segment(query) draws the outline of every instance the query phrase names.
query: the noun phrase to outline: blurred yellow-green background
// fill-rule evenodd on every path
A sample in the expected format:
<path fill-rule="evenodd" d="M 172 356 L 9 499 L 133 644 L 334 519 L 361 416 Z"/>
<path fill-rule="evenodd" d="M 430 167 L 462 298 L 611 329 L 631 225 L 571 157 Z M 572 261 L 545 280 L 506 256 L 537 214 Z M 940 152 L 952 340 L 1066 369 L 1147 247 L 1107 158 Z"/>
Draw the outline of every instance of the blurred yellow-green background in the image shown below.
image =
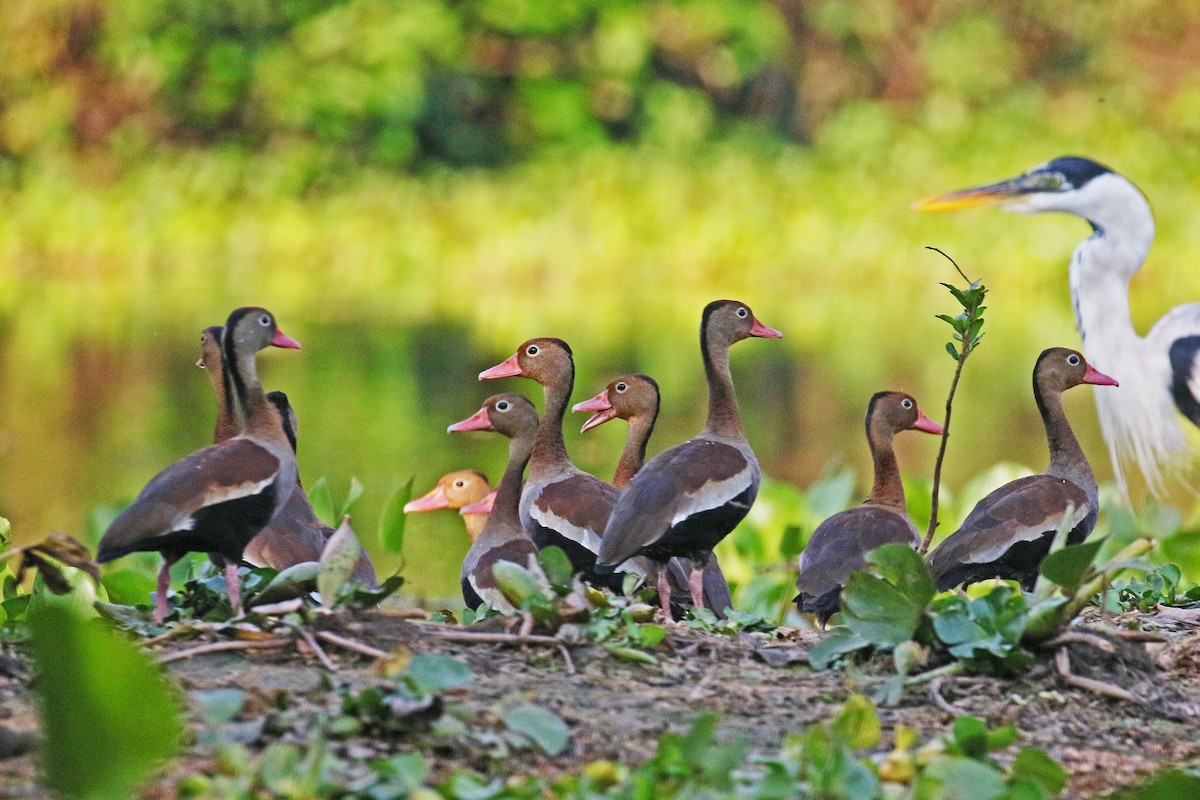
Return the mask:
<path fill-rule="evenodd" d="M 0 5 L 0 506 L 21 542 L 55 529 L 80 532 L 89 509 L 129 499 L 164 464 L 208 442 L 215 411 L 206 378 L 194 367 L 200 331 L 243 303 L 267 305 L 305 350 L 265 352 L 259 366 L 268 387 L 286 390 L 300 415 L 300 471 L 309 482 L 324 474 L 341 494 L 352 475 L 367 486 L 355 520 L 369 549 L 375 516 L 393 488 L 412 475 L 421 493 L 445 470 L 473 465 L 498 478 L 506 450 L 498 438 L 443 433 L 493 391 L 537 388 L 529 383 L 478 384 L 474 376 L 534 335 L 562 336 L 576 350 L 576 399 L 588 398 L 619 372 L 645 370 L 661 382 L 665 403 L 652 453 L 700 429 L 705 395 L 696 332 L 701 307 L 714 297 L 738 297 L 786 338 L 738 345 L 733 358 L 743 415 L 768 475 L 801 488 L 846 464 L 868 481 L 861 418 L 874 390 L 906 388 L 939 420 L 954 365 L 942 350 L 950 330 L 933 315 L 958 311 L 938 281 L 958 281 L 936 244 L 991 288 L 985 343 L 968 365 L 956 408 L 945 476 L 951 494 L 998 461 L 1043 468 L 1045 444 L 1028 384 L 1033 360 L 1046 345 L 1077 345 L 1066 283 L 1066 261 L 1088 226 L 1067 216 L 1027 218 L 985 211 L 920 216 L 908 206 L 929 193 L 1005 177 L 1061 154 L 1090 155 L 1129 176 L 1151 198 L 1160 227 L 1150 261 L 1131 287 L 1135 323 L 1144 331 L 1167 307 L 1199 296 L 1200 6 L 1187 0 L 1059 3 L 1048 0 L 697 0 L 691 3 L 596 0 L 8 0 Z M 466 538 L 452 514 L 410 520 L 406 592 L 452 595 Z M 613 424 L 582 437 L 569 419 L 568 445 L 579 466 L 609 476 L 625 432 Z M 1068 410 L 1102 481 L 1111 477 L 1088 388 L 1069 395 Z M 937 440 L 909 434 L 899 442 L 906 473 L 928 479 Z"/>

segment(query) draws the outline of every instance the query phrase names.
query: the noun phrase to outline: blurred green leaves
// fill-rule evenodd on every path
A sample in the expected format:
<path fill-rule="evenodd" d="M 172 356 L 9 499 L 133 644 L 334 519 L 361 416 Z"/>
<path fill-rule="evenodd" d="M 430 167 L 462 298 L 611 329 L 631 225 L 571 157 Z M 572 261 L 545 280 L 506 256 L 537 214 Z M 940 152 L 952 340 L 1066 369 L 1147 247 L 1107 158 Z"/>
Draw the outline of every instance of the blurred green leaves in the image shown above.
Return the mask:
<path fill-rule="evenodd" d="M 151 768 L 177 752 L 181 730 L 178 702 L 152 662 L 131 643 L 102 626 L 90 623 L 63 606 L 45 605 L 30 613 L 31 650 L 39 677 L 37 684 L 43 725 L 43 763 L 47 785 L 69 797 L 85 799 L 127 798 Z"/>

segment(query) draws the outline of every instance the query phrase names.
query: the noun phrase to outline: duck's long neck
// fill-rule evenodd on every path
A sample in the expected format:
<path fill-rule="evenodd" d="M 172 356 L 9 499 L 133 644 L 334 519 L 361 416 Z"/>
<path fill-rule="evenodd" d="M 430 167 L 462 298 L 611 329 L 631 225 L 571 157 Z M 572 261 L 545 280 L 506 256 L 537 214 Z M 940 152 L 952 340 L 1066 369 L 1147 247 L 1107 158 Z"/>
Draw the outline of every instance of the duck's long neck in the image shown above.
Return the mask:
<path fill-rule="evenodd" d="M 629 427 L 624 449 L 618 464 L 613 480 L 613 485 L 619 488 L 624 488 L 644 464 L 648 441 L 653 431 L 657 414 L 657 409 L 653 415 L 636 416 L 629 419 Z"/>
<path fill-rule="evenodd" d="M 715 335 L 710 333 L 706 324 L 701 331 L 701 346 L 709 392 L 709 404 L 706 430 L 711 433 L 738 439 L 745 439 L 737 407 L 735 392 L 728 360 L 729 346 L 724 343 L 715 341 Z"/>
<path fill-rule="evenodd" d="M 224 393 L 223 408 L 238 430 L 247 433 L 268 433 L 277 434 L 277 438 L 284 438 L 282 428 L 276 419 L 269 411 L 269 405 L 257 374 L 256 361 L 256 352 L 239 354 L 231 341 L 225 341 L 223 345 L 224 365 L 223 373 Z"/>
<path fill-rule="evenodd" d="M 890 430 L 879 430 L 873 421 L 869 421 L 867 427 L 867 436 L 872 455 L 874 476 L 872 488 L 864 503 L 886 507 L 906 514 L 906 502 L 897 460 L 893 448 L 893 435 Z"/>
<path fill-rule="evenodd" d="M 226 382 L 225 371 L 223 365 L 219 371 L 206 370 L 217 397 L 218 403 L 218 413 L 214 429 L 213 440 L 214 445 L 235 436 L 240 432 L 234 413 L 227 401 Z"/>
<path fill-rule="evenodd" d="M 1035 395 L 1045 428 L 1050 454 L 1050 464 L 1046 473 L 1068 479 L 1091 492 L 1095 492 L 1096 480 L 1089 464 L 1063 410 L 1061 392 L 1052 390 L 1044 390 L 1035 383 Z"/>
<path fill-rule="evenodd" d="M 565 411 L 573 388 L 574 371 L 573 364 L 569 373 L 560 380 L 544 385 L 544 412 L 537 428 L 533 443 L 532 457 L 534 464 L 530 471 L 541 470 L 547 467 L 569 465 L 570 461 L 565 446 L 562 428 Z"/>
<path fill-rule="evenodd" d="M 522 530 L 519 512 L 523 474 L 534 447 L 534 438 L 527 435 L 522 437 L 514 437 L 509 444 L 509 458 L 497 490 L 497 494 L 490 514 L 484 532 L 500 530 Z"/>

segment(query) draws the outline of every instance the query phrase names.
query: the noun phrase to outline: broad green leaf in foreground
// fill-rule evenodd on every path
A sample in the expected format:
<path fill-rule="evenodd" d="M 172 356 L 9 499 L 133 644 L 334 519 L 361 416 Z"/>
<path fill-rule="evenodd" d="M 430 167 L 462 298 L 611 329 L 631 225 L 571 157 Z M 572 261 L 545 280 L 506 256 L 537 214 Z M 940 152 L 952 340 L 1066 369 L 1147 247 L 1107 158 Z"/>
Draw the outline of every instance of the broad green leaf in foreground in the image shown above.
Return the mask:
<path fill-rule="evenodd" d="M 569 744 L 569 732 L 566 724 L 555 714 L 539 706 L 531 704 L 522 704 L 511 709 L 504 715 L 504 721 L 507 728 L 528 738 L 548 755 L 555 756 L 563 752 Z"/>
<path fill-rule="evenodd" d="M 402 555 L 405 535 L 406 516 L 403 511 L 405 504 L 411 499 L 414 479 L 410 478 L 399 487 L 386 504 L 380 516 L 378 530 L 378 538 L 385 551 L 391 554 Z"/>
<path fill-rule="evenodd" d="M 360 547 L 347 515 L 332 536 L 327 540 L 320 559 L 320 567 L 317 579 L 317 586 L 323 605 L 329 608 L 336 601 L 338 591 L 349 579 L 359 558 Z"/>
<path fill-rule="evenodd" d="M 47 604 L 30 614 L 31 648 L 39 678 L 37 682 L 44 733 L 42 757 L 47 785 L 71 798 L 128 798 L 150 769 L 176 753 L 182 728 L 175 698 L 157 668 L 134 645 L 100 625 L 90 624 L 66 608 Z"/>

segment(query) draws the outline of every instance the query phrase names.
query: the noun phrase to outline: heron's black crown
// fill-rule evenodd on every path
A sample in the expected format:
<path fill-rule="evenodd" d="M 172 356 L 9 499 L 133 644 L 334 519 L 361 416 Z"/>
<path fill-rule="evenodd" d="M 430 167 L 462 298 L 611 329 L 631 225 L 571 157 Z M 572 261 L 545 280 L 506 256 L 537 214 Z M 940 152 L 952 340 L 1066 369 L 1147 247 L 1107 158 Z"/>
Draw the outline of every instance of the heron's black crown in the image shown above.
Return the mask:
<path fill-rule="evenodd" d="M 1079 189 L 1098 176 L 1113 172 L 1108 168 L 1087 158 L 1072 156 L 1066 156 L 1057 158 L 1033 170 L 1032 173 L 1057 173 L 1062 175 L 1068 185 L 1063 185 L 1063 189 Z"/>

